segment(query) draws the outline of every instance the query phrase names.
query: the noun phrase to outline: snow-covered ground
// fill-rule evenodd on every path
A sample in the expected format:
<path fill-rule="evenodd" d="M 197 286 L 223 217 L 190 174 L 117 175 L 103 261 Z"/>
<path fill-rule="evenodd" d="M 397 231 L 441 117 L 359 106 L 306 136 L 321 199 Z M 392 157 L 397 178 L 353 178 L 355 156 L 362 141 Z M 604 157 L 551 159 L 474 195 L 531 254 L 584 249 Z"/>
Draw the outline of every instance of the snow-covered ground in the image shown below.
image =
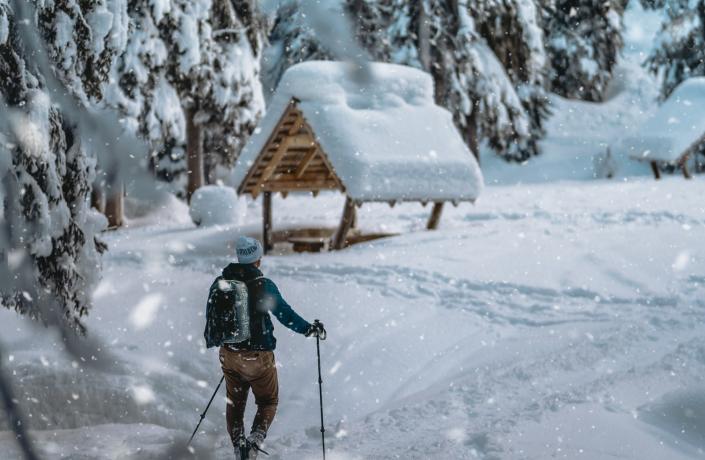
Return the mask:
<path fill-rule="evenodd" d="M 705 245 L 704 181 L 676 178 L 662 180 L 598 181 L 488 187 L 478 204 L 447 208 L 439 231 L 420 230 L 430 209 L 415 205 L 364 205 L 358 218 L 363 230 L 399 231 L 404 234 L 332 253 L 270 256 L 264 260 L 264 269 L 304 318 L 324 320 L 330 333 L 322 349 L 328 445 L 341 458 L 630 458 L 635 459 L 696 458 L 705 454 Z M 232 258 L 232 244 L 240 232 L 259 229 L 259 206 L 250 203 L 244 228 L 198 227 L 183 223 L 187 210 L 171 202 L 159 215 L 160 226 L 146 218 L 106 236 L 110 249 L 105 257 L 104 280 L 95 291 L 96 306 L 86 321 L 90 334 L 102 340 L 117 359 L 110 373 L 95 373 L 69 361 L 52 334 L 39 334 L 12 312 L 1 310 L 0 335 L 7 350 L 2 366 L 9 369 L 41 450 L 50 458 L 149 458 L 174 439 L 189 435 L 220 376 L 216 351 L 203 349 L 204 302 L 210 281 Z M 266 445 L 273 458 L 315 458 L 320 455 L 315 342 L 276 326 L 282 403 Z M 302 223 L 334 226 L 344 203 L 339 195 L 274 199 L 276 226 Z M 224 394 L 222 390 L 196 439 L 219 459 L 231 455 L 224 429 Z M 9 432 L 0 434 L 2 458 L 18 458 Z"/>

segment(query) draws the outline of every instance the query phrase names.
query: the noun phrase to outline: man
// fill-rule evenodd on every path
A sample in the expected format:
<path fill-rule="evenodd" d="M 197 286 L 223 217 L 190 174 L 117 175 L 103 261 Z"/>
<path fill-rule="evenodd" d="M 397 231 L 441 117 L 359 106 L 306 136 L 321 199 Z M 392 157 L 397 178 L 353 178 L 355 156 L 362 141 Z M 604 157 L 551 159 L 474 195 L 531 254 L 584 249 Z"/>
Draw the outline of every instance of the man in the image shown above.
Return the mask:
<path fill-rule="evenodd" d="M 230 263 L 215 281 L 214 286 L 226 279 L 243 282 L 247 287 L 249 322 L 249 339 L 238 343 L 224 343 L 219 350 L 220 363 L 225 377 L 227 395 L 226 418 L 228 432 L 235 447 L 236 458 L 240 458 L 239 442 L 244 431 L 244 412 L 250 387 L 255 397 L 257 410 L 246 445 L 249 459 L 255 459 L 270 427 L 276 412 L 278 401 L 278 382 L 274 356 L 273 352 L 276 346 L 270 314 L 275 316 L 279 322 L 295 332 L 303 334 L 308 337 L 324 337 L 325 331 L 322 323 L 316 322 L 312 324 L 306 321 L 295 312 L 282 297 L 274 282 L 264 277 L 259 268 L 263 252 L 262 246 L 258 240 L 243 236 L 236 241 L 236 248 L 238 263 Z"/>

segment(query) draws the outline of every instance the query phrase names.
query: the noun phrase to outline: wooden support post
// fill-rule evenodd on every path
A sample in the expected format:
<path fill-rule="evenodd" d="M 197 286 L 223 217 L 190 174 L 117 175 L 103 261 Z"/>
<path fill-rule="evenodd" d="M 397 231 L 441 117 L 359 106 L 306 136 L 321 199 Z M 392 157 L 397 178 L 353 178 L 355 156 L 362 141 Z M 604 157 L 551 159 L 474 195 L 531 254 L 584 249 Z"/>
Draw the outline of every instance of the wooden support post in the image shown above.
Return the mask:
<path fill-rule="evenodd" d="M 430 216 L 427 225 L 427 230 L 433 230 L 437 229 L 441 216 L 444 203 L 442 202 L 435 202 Z"/>
<path fill-rule="evenodd" d="M 119 228 L 123 225 L 124 205 L 124 188 L 122 184 L 114 184 L 110 189 L 106 201 L 105 212 L 108 222 L 108 228 L 111 229 Z"/>
<path fill-rule="evenodd" d="M 330 250 L 338 250 L 345 247 L 346 239 L 348 232 L 350 229 L 354 219 L 355 209 L 354 201 L 348 196 L 346 200 L 340 226 L 334 237 Z"/>
<path fill-rule="evenodd" d="M 651 161 L 650 164 L 652 171 L 656 180 L 659 180 L 661 176 L 658 166 L 657 162 L 655 161 Z"/>
<path fill-rule="evenodd" d="M 272 234 L 272 192 L 266 190 L 263 194 L 263 229 L 262 242 L 265 255 L 266 254 L 273 249 Z"/>
<path fill-rule="evenodd" d="M 351 223 L 350 228 L 353 229 L 357 227 L 357 220 L 358 222 L 357 215 L 357 210 L 355 206 L 353 206 L 352 215 L 352 219 Z"/>
<path fill-rule="evenodd" d="M 688 169 L 687 165 L 688 155 L 685 155 L 680 161 L 680 166 L 682 170 L 684 178 L 687 179 L 691 179 L 692 177 Z"/>

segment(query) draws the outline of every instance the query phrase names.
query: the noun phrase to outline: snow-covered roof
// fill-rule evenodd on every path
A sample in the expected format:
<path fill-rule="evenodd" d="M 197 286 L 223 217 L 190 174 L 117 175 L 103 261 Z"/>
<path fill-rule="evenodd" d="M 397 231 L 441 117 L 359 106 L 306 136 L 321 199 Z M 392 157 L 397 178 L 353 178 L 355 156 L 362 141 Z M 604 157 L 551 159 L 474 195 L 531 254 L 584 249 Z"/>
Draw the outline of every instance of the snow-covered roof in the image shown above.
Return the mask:
<path fill-rule="evenodd" d="M 647 161 L 660 161 L 672 163 L 676 162 L 705 136 L 705 81 L 705 77 L 689 78 L 678 86 L 657 111 L 642 124 L 636 132 L 618 141 L 615 149 L 635 158 Z"/>
<path fill-rule="evenodd" d="M 293 66 L 286 71 L 259 126 L 243 150 L 231 176 L 231 184 L 237 187 L 244 181 L 293 98 L 344 187 L 348 196 L 357 201 L 425 201 L 476 200 L 483 186 L 483 179 L 478 164 L 455 127 L 450 112 L 434 104 L 432 79 L 428 74 L 410 67 L 381 63 L 371 63 L 371 81 L 362 84 L 355 80 L 356 73 L 350 64 L 338 62 L 310 61 Z"/>

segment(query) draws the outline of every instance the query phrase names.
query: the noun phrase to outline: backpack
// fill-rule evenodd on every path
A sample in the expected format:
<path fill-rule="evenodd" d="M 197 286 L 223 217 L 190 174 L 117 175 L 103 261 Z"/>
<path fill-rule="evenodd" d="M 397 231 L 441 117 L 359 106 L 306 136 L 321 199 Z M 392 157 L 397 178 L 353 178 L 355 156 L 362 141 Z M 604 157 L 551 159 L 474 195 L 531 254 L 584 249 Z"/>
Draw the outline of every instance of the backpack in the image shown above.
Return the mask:
<path fill-rule="evenodd" d="M 206 325 L 204 333 L 207 348 L 221 346 L 225 343 L 240 343 L 250 339 L 250 321 L 248 288 L 245 282 L 237 280 L 230 280 L 218 277 L 212 285 L 209 291 L 206 312 Z"/>

